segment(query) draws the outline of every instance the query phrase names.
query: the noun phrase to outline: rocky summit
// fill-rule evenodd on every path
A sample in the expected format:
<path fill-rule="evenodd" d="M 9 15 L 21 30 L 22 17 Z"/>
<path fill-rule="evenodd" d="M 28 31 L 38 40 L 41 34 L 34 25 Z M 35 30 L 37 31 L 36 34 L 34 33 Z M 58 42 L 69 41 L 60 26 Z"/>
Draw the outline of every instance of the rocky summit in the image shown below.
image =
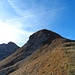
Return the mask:
<path fill-rule="evenodd" d="M 64 38 L 58 34 L 52 31 L 46 29 L 42 29 L 42 30 L 36 32 L 29 37 L 29 39 L 25 45 L 24 45 L 16 51 L 11 55 L 5 59 L 1 61 L 0 62 L 0 75 L 75 75 L 75 41 L 73 40 L 68 39 Z"/>

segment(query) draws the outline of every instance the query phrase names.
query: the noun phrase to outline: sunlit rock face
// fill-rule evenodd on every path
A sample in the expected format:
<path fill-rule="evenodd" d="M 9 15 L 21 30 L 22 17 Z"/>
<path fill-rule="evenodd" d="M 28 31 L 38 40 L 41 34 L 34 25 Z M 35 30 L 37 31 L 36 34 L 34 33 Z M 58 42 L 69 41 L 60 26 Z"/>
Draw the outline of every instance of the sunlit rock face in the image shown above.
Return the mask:
<path fill-rule="evenodd" d="M 0 44 L 0 60 L 4 59 L 5 58 L 15 52 L 19 47 L 20 46 L 18 46 L 14 43 L 12 42 L 10 42 L 7 44 L 3 43 L 5 44 Z"/>

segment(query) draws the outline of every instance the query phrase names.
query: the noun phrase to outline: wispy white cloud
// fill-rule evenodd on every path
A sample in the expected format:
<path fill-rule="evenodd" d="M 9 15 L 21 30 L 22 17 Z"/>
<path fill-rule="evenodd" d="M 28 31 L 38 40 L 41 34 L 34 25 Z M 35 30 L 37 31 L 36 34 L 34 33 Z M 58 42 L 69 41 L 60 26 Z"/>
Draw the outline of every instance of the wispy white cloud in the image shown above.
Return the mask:
<path fill-rule="evenodd" d="M 19 7 L 18 9 L 18 7 L 14 5 L 13 0 L 7 0 L 12 8 L 13 8 L 16 13 L 20 14 L 21 12 Z"/>
<path fill-rule="evenodd" d="M 14 4 L 13 0 L 7 0 L 12 8 L 13 8 L 15 12 L 21 16 L 24 16 L 26 18 L 30 16 L 33 16 L 33 13 L 31 13 L 31 10 L 23 10 Z"/>
<path fill-rule="evenodd" d="M 49 23 L 48 26 L 49 24 L 54 22 L 55 19 L 56 21 L 58 17 L 56 16 L 59 15 L 60 12 L 66 8 L 67 7 L 59 7 L 55 6 L 57 5 L 57 0 L 55 0 L 55 2 L 52 7 L 53 8 L 51 8 L 47 10 L 45 9 L 47 8 L 45 5 L 46 8 L 40 7 L 42 6 L 38 7 L 38 11 L 35 10 L 35 7 L 33 7 L 34 9 L 33 10 L 29 9 L 25 10 L 20 8 L 20 7 L 15 4 L 14 4 L 13 0 L 7 0 L 10 5 L 16 13 L 20 15 L 20 16 L 13 19 L 7 20 L 6 19 L 6 24 L 13 26 L 13 29 L 15 29 L 14 32 L 17 39 L 14 40 L 17 42 L 25 43 L 24 42 L 24 40 L 27 40 L 30 34 L 34 33 L 30 31 L 27 31 L 23 28 L 31 27 L 33 31 L 35 27 L 37 28 L 41 26 L 42 25 L 43 26 L 45 24 Z"/>
<path fill-rule="evenodd" d="M 43 12 L 39 12 L 35 13 L 37 11 L 33 10 L 29 10 L 31 9 L 26 10 L 22 10 L 21 8 L 16 6 L 13 1 L 14 0 L 8 0 L 8 1 L 11 6 L 16 12 L 17 13 L 21 16 L 20 17 L 9 20 L 7 20 L 11 22 L 18 21 L 22 21 L 22 20 L 26 21 L 24 20 L 28 21 L 26 19 L 30 18 L 34 19 L 32 20 L 38 22 L 38 19 L 42 17 L 41 16 L 44 17 L 44 14 L 45 15 L 47 14 L 51 17 L 47 19 L 51 19 L 54 18 L 55 20 L 55 18 L 58 13 L 59 12 L 67 7 L 58 7 L 58 8 L 53 5 L 54 8 L 52 8 L 49 10 Z M 55 4 L 59 1 L 54 1 L 54 5 Z M 36 17 L 40 16 L 39 18 Z M 43 9 L 45 8 L 40 8 Z M 43 16 L 42 16 L 42 15 L 43 15 Z"/>
<path fill-rule="evenodd" d="M 47 11 L 35 14 L 32 14 L 32 13 L 29 15 L 26 13 L 25 12 L 26 16 L 25 15 L 18 18 L 11 19 L 6 22 L 14 23 L 12 22 L 16 23 L 16 22 L 20 24 L 21 26 L 27 28 L 25 27 L 29 27 L 33 28 L 37 25 L 42 25 L 47 21 L 43 20 L 44 23 L 42 23 L 42 20 L 40 21 L 41 18 L 44 18 L 44 16 L 47 16 L 45 15 L 49 16 L 47 17 L 51 24 L 56 18 L 56 16 L 58 13 L 59 12 L 67 7 L 63 7 L 61 8 L 57 8 Z M 31 19 L 34 23 L 36 24 L 34 24 L 29 21 Z M 24 21 L 24 25 L 23 23 Z M 14 7 L 14 9 L 15 9 L 15 8 Z M 29 12 L 29 11 L 28 10 L 28 12 Z M 28 16 L 27 17 L 27 15 L 28 15 Z M 45 19 L 46 19 L 47 18 L 45 18 Z M 48 15 L 47 15 L 47 14 L 48 14 Z"/>
<path fill-rule="evenodd" d="M 33 14 L 26 16 L 25 15 L 18 18 L 13 19 L 9 20 L 11 22 L 23 19 L 26 19 L 31 17 L 35 17 L 40 15 L 44 15 L 49 13 L 58 12 L 61 10 L 65 9 L 67 7 L 61 7 L 63 8 L 58 8 L 47 11 L 36 14 Z M 52 15 L 51 13 L 52 17 L 54 14 Z M 28 10 L 27 12 L 29 12 Z"/>

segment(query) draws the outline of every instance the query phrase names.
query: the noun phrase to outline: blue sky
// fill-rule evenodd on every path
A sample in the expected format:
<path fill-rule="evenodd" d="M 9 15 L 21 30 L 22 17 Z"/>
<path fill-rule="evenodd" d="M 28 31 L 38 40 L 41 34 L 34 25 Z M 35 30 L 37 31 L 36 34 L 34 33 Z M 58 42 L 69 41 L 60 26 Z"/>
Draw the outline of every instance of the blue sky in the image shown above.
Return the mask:
<path fill-rule="evenodd" d="M 12 41 L 14 42 L 20 46 L 21 46 L 26 43 L 29 38 L 28 37 L 33 33 L 41 29 L 45 29 L 44 28 L 54 31 L 58 33 L 64 37 L 75 40 L 75 34 L 74 36 L 75 28 L 75 3 L 74 5 L 75 1 L 73 0 L 0 0 L 0 44 L 3 43 L 9 43 L 7 42 Z"/>

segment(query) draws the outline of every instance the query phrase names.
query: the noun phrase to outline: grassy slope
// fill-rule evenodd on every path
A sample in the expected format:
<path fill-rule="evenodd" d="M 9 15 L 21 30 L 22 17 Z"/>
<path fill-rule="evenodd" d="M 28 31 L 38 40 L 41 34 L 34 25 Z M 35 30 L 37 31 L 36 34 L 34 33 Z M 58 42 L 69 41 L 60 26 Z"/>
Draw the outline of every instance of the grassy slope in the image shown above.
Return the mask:
<path fill-rule="evenodd" d="M 58 39 L 54 40 L 50 45 L 47 45 L 47 44 L 43 46 L 43 47 L 36 51 L 30 56 L 21 62 L 20 65 L 18 65 L 19 68 L 12 72 L 9 72 L 9 75 L 75 75 L 75 42 L 73 41 L 65 41 L 62 39 Z M 16 68 L 15 66 L 16 64 L 12 66 L 12 68 Z M 9 71 L 8 69 L 7 72 Z"/>
<path fill-rule="evenodd" d="M 69 62 L 69 58 L 67 52 L 66 54 L 67 50 L 65 49 L 66 47 L 62 44 L 60 39 L 58 39 L 58 40 L 53 42 L 52 44 L 48 46 L 48 45 L 43 46 L 40 50 L 37 50 L 34 54 L 27 58 L 27 60 L 22 63 L 19 67 L 20 68 L 9 75 L 69 75 L 71 73 L 71 75 L 73 75 L 70 71 L 73 71 L 75 69 L 73 67 L 73 70 L 70 68 L 69 63 L 72 63 L 70 62 Z"/>

